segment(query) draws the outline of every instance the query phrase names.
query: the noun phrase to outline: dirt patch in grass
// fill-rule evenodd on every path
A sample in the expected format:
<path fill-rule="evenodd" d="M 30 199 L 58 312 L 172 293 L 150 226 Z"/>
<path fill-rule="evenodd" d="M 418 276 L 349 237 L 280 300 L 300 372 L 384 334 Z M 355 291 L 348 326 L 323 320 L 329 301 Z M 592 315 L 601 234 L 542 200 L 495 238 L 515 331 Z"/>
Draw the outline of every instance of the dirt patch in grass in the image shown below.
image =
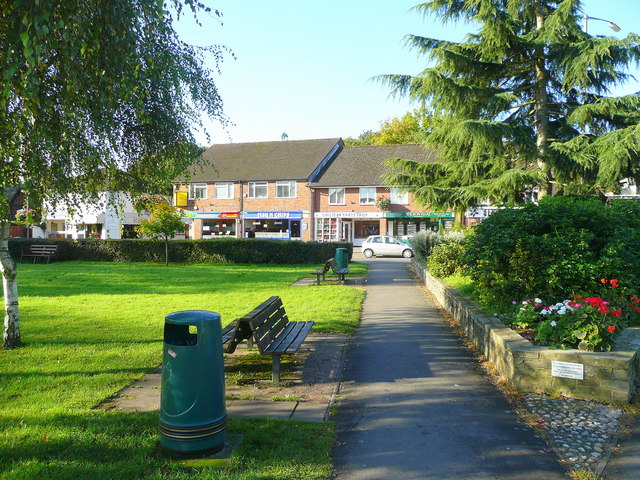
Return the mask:
<path fill-rule="evenodd" d="M 225 355 L 226 394 L 228 399 L 245 399 L 275 401 L 296 401 L 329 404 L 334 393 L 342 368 L 344 348 L 347 340 L 346 335 L 310 335 L 296 355 L 281 357 L 281 384 L 274 385 L 271 378 L 272 360 L 270 356 L 262 356 L 254 349 L 238 348 L 232 355 Z"/>

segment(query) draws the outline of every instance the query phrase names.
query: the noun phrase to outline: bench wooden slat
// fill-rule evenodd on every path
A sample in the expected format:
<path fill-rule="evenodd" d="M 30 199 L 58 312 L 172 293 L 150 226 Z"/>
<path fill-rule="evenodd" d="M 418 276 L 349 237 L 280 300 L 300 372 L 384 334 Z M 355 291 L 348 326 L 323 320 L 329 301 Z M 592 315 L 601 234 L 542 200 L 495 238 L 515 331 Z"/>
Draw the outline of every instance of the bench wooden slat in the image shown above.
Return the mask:
<path fill-rule="evenodd" d="M 287 325 L 290 323 L 284 309 L 281 309 L 278 316 L 271 317 L 271 321 L 263 323 L 258 330 L 254 330 L 254 338 L 256 339 L 256 343 L 260 346 L 261 345 L 265 348 L 286 329 Z"/>
<path fill-rule="evenodd" d="M 46 258 L 48 264 L 52 256 L 54 256 L 57 252 L 58 245 L 30 245 L 28 251 L 22 253 L 20 261 L 25 257 L 31 257 L 34 259 L 33 262 L 34 264 L 37 258 Z"/>
<path fill-rule="evenodd" d="M 289 322 L 285 328 L 281 331 L 279 336 L 273 340 L 270 344 L 264 344 L 264 354 L 276 354 L 275 352 L 291 334 L 295 334 L 294 333 L 298 327 L 297 326 L 299 322 Z"/>
<path fill-rule="evenodd" d="M 291 322 L 293 325 L 284 332 L 282 336 L 277 339 L 266 349 L 265 353 L 275 355 L 291 354 L 298 350 L 304 340 L 311 329 L 314 322 Z"/>
<path fill-rule="evenodd" d="M 299 331 L 296 338 L 289 345 L 284 353 L 285 354 L 292 354 L 296 352 L 300 347 L 306 338 L 310 331 L 313 326 L 314 322 L 312 320 L 307 322 L 297 322 L 303 324 L 303 327 Z"/>

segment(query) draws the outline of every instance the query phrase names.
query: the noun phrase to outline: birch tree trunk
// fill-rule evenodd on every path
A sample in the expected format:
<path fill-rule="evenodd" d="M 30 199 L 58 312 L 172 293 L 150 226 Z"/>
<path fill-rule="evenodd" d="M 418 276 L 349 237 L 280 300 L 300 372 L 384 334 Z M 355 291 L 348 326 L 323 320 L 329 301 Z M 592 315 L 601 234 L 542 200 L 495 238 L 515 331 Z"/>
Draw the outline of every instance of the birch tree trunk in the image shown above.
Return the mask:
<path fill-rule="evenodd" d="M 9 252 L 9 247 L 10 221 L 0 222 L 0 272 L 2 273 L 4 301 L 4 314 L 3 345 L 4 349 L 10 349 L 18 347 L 21 345 L 19 326 L 18 296 L 18 286 L 16 265 Z"/>

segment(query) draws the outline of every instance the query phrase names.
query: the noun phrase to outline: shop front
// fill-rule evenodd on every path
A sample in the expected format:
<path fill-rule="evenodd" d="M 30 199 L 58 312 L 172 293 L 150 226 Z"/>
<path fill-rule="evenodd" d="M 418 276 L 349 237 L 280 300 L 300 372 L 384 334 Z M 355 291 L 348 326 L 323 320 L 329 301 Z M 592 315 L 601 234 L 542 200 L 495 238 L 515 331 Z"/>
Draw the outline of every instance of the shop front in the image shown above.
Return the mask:
<path fill-rule="evenodd" d="M 222 237 L 237 237 L 240 212 L 225 212 L 203 211 L 183 211 L 182 216 L 184 220 L 200 220 L 200 222 L 192 222 L 190 229 L 200 228 L 200 232 L 192 232 L 191 235 L 194 238 L 208 239 Z"/>
<path fill-rule="evenodd" d="M 351 242 L 356 246 L 360 246 L 368 236 L 381 234 L 382 225 L 381 224 L 383 216 L 382 212 L 315 212 L 315 241 L 347 241 Z"/>
<path fill-rule="evenodd" d="M 419 232 L 429 230 L 438 231 L 444 229 L 451 229 L 456 215 L 452 212 L 447 212 L 442 214 L 430 212 L 388 212 L 384 215 L 388 223 L 388 233 L 403 240 L 407 240 Z"/>
<path fill-rule="evenodd" d="M 303 211 L 249 211 L 243 213 L 244 226 L 243 230 L 245 238 L 249 237 L 288 240 L 301 240 Z"/>

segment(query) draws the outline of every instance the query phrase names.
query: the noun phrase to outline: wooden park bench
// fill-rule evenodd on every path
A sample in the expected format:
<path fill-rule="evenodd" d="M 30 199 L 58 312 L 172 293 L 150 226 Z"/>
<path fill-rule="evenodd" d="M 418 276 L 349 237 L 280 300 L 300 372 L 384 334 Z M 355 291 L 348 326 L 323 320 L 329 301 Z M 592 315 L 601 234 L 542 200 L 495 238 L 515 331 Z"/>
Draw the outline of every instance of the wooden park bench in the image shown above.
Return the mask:
<path fill-rule="evenodd" d="M 344 284 L 345 282 L 345 275 L 349 273 L 349 267 L 339 268 L 336 261 L 335 262 L 335 258 L 333 258 L 329 260 L 331 270 L 338 278 L 338 284 Z"/>
<path fill-rule="evenodd" d="M 250 346 L 257 345 L 260 355 L 272 355 L 272 382 L 277 385 L 280 381 L 280 356 L 295 354 L 307 336 L 313 325 L 314 321 L 294 322 L 289 321 L 280 297 L 273 296 L 242 317 L 237 319 L 223 330 L 223 345 L 226 353 L 233 353 L 240 342 L 247 340 Z"/>
<path fill-rule="evenodd" d="M 326 274 L 329 270 L 331 268 L 331 264 L 330 262 L 335 259 L 333 259 L 333 258 L 325 262 L 324 266 L 310 273 L 317 276 L 317 280 L 316 285 L 320 285 L 321 280 L 324 281 L 325 279 Z"/>
<path fill-rule="evenodd" d="M 30 245 L 28 252 L 23 251 L 21 257 L 20 262 L 22 263 L 23 258 L 28 257 L 33 257 L 33 263 L 35 263 L 38 258 L 46 258 L 47 264 L 48 264 L 51 258 L 56 254 L 58 246 L 56 245 L 35 245 Z"/>

